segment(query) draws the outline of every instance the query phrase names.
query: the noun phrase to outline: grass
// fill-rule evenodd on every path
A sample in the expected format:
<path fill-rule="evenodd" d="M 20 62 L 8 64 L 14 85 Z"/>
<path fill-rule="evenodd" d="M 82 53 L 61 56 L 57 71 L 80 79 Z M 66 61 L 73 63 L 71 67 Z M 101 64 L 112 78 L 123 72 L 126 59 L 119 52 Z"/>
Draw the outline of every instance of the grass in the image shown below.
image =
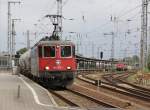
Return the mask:
<path fill-rule="evenodd" d="M 143 73 L 150 73 L 150 70 L 148 68 L 144 68 Z"/>
<path fill-rule="evenodd" d="M 135 80 L 135 76 L 136 78 L 137 74 L 135 74 L 130 76 L 127 78 L 127 82 L 128 81 L 132 83 L 135 83 L 136 81 Z"/>

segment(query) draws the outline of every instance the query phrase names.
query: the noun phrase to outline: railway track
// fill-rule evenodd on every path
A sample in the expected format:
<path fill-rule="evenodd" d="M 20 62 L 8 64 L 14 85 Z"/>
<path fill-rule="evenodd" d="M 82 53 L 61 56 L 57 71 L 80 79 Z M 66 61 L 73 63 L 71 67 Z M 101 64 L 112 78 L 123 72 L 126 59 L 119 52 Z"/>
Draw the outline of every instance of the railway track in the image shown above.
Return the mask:
<path fill-rule="evenodd" d="M 79 105 L 70 100 L 60 93 L 60 92 L 52 90 L 49 90 L 49 92 L 59 98 L 64 101 L 67 105 L 75 107 L 79 107 Z"/>
<path fill-rule="evenodd" d="M 134 88 L 131 86 L 124 85 L 123 83 L 121 84 L 117 84 L 118 82 L 118 80 L 116 81 L 111 82 L 111 83 L 95 80 L 91 78 L 84 76 L 84 78 L 91 80 L 91 82 L 87 81 L 85 82 L 91 83 L 93 80 L 93 83 L 92 84 L 96 86 L 98 86 L 98 85 L 102 87 L 113 91 L 122 93 L 122 94 L 137 98 L 141 100 L 148 101 L 150 101 L 150 93 L 147 89 L 147 91 L 141 90 L 143 89 L 138 89 Z M 112 80 L 108 79 L 106 79 L 110 81 Z M 101 84 L 98 84 L 99 83 Z"/>
<path fill-rule="evenodd" d="M 134 88 L 142 91 L 142 92 L 146 92 L 146 93 L 150 94 L 150 89 L 139 86 L 136 85 L 125 81 L 121 79 L 118 79 L 120 82 L 130 86 Z"/>
<path fill-rule="evenodd" d="M 132 73 L 124 72 L 120 74 L 116 73 L 103 75 L 102 78 L 106 81 L 113 84 L 117 84 L 118 83 L 118 79 L 127 79 L 125 78 L 130 77 L 128 76 L 134 74 Z"/>
<path fill-rule="evenodd" d="M 50 92 L 51 93 L 59 98 L 70 106 L 73 107 L 79 107 L 87 109 L 91 108 L 104 107 L 111 108 L 115 108 L 114 106 L 103 102 L 103 101 L 98 100 L 84 94 L 80 92 L 78 92 L 74 90 L 67 88 L 69 89 L 63 90 L 49 90 Z"/>
<path fill-rule="evenodd" d="M 73 88 L 68 88 L 68 90 L 74 93 L 87 98 L 88 99 L 104 107 L 111 108 L 115 108 L 117 107 L 113 105 L 98 99 L 86 94 L 81 91 L 81 87 L 80 90 L 76 90 L 72 89 Z M 78 85 L 77 88 L 78 89 Z"/>
<path fill-rule="evenodd" d="M 146 93 L 142 91 L 134 90 L 133 87 L 130 87 L 130 89 L 125 87 L 121 85 L 111 84 L 107 82 L 99 80 L 95 80 L 86 76 L 83 77 L 81 74 L 77 79 L 78 79 L 91 85 L 95 85 L 93 87 L 93 89 L 97 90 L 95 89 L 99 88 L 99 92 L 102 92 L 110 94 L 114 94 L 115 96 L 125 100 L 131 102 L 131 106 L 132 106 L 136 107 L 140 105 L 141 106 L 145 108 L 146 106 L 146 110 L 147 110 L 147 107 L 150 107 L 150 104 L 148 103 L 150 100 L 150 96 L 149 92 L 147 93 L 146 91 Z M 126 88 L 125 89 L 125 90 L 122 89 Z M 126 77 L 125 74 L 124 76 Z M 79 77 L 81 76 L 82 78 Z M 146 90 L 148 89 L 143 89 Z M 120 77 L 121 79 L 121 76 Z"/>
<path fill-rule="evenodd" d="M 109 75 L 111 76 L 107 75 L 110 77 L 104 77 L 106 76 L 102 77 L 106 79 L 104 80 L 108 80 L 111 84 L 114 84 L 114 82 L 117 83 L 119 83 L 119 84 L 114 85 L 115 87 L 120 88 L 130 93 L 135 93 L 132 95 L 138 96 L 136 97 L 141 97 L 143 99 L 147 99 L 149 102 L 150 98 L 150 90 L 139 86 L 133 84 L 126 81 L 124 80 L 131 75 L 135 73 L 130 74 L 132 73 L 125 73 L 127 74 L 120 75 L 118 76 L 117 74 L 113 75 Z M 122 84 L 124 84 L 121 86 L 118 85 L 121 83 Z M 125 87 L 123 86 L 124 85 L 125 85 Z"/>
<path fill-rule="evenodd" d="M 107 86 L 102 84 L 100 87 L 97 87 L 97 85 L 93 80 L 89 80 L 89 78 L 86 82 L 85 79 L 83 82 L 87 83 L 82 85 L 86 87 L 88 86 L 92 89 L 98 92 L 103 93 L 104 93 L 104 95 L 102 94 L 103 97 L 105 94 L 111 97 L 120 98 L 118 99 L 123 100 L 124 104 L 122 104 L 127 106 L 119 106 L 123 109 L 129 108 L 133 110 L 136 110 L 140 108 L 145 110 L 146 109 L 150 107 L 150 104 L 147 102 L 150 102 L 146 100 L 142 100 L 134 96 L 134 98 L 131 94 L 130 96 L 129 93 L 122 91 L 121 90 L 116 88 L 117 87 Z M 106 101 L 112 100 L 112 99 L 104 97 L 106 98 Z M 115 101 L 115 100 L 113 101 L 119 103 L 122 101 L 118 102 L 120 101 Z M 111 102 L 111 104 L 115 104 L 113 103 Z M 80 80 L 81 82 L 81 79 Z M 92 85 L 94 86 L 91 86 Z"/>
<path fill-rule="evenodd" d="M 130 103 L 121 101 L 115 100 L 113 98 L 106 96 L 103 94 L 101 94 L 95 90 L 91 89 L 90 88 L 86 86 L 86 87 L 82 85 L 76 84 L 75 84 L 70 88 L 68 89 L 77 93 L 85 96 L 89 98 L 91 98 L 101 103 L 104 103 L 104 107 L 106 104 L 107 109 L 108 107 L 112 108 L 116 108 L 120 109 L 125 108 L 123 109 L 128 108 L 129 105 L 130 107 Z"/>

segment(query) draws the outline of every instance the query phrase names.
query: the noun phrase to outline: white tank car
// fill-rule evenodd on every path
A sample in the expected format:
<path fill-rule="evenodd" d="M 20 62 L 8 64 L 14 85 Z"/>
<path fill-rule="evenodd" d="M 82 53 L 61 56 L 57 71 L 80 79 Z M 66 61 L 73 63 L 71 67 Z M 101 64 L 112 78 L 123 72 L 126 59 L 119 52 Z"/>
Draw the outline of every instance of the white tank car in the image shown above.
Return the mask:
<path fill-rule="evenodd" d="M 31 61 L 30 57 L 31 53 L 30 55 L 31 51 L 32 50 L 29 50 L 22 55 L 21 56 L 19 60 L 20 68 L 22 71 L 26 71 L 24 70 L 30 71 L 31 69 L 30 70 L 31 66 Z"/>

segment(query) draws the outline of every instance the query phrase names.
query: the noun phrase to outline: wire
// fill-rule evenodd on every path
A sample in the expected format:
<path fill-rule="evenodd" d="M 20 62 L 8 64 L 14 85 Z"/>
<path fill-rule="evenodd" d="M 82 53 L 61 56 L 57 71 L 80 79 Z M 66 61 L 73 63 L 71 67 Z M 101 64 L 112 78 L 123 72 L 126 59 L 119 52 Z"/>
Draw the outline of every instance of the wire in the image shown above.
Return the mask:
<path fill-rule="evenodd" d="M 67 4 L 69 0 L 67 0 L 63 3 L 62 7 L 63 7 Z"/>
<path fill-rule="evenodd" d="M 52 8 L 53 10 L 56 3 L 56 0 L 51 4 L 49 11 L 48 9 L 45 13 L 49 13 L 48 12 L 50 13 L 52 10 Z M 38 23 L 42 22 L 45 18 L 45 14 L 43 17 L 43 14 L 41 18 L 40 16 L 40 20 L 39 18 Z M 49 7 L 49 2 L 47 3 L 48 5 L 46 7 L 48 8 Z"/>
<path fill-rule="evenodd" d="M 95 28 L 91 31 L 87 32 L 86 34 L 94 33 L 97 29 L 103 28 L 107 25 L 111 23 L 109 22 L 107 22 Z"/>
<path fill-rule="evenodd" d="M 117 17 L 120 18 L 134 11 L 141 6 L 141 5 L 142 4 L 138 5 L 135 7 L 123 13 L 120 13 L 122 14 Z M 87 34 L 95 32 L 97 29 L 101 27 L 102 28 L 103 28 L 110 23 L 108 22 L 106 23 L 105 23 L 93 29 L 93 30 L 86 33 Z M 139 13 L 139 12 L 138 11 L 138 13 Z"/>
<path fill-rule="evenodd" d="M 131 20 L 129 19 L 135 20 L 137 19 L 132 19 L 138 17 L 137 14 L 138 16 L 141 12 L 141 9 L 140 11 L 132 16 L 133 17 L 127 18 L 127 19 Z"/>
<path fill-rule="evenodd" d="M 136 11 L 134 10 L 138 8 L 142 6 L 140 5 L 142 4 L 138 5 L 135 7 L 131 9 L 126 11 L 127 12 L 121 13 L 118 17 L 120 18 L 134 11 Z"/>
<path fill-rule="evenodd" d="M 51 13 L 52 9 L 54 9 L 54 7 L 56 4 L 56 0 L 55 0 L 51 6 L 50 11 Z"/>

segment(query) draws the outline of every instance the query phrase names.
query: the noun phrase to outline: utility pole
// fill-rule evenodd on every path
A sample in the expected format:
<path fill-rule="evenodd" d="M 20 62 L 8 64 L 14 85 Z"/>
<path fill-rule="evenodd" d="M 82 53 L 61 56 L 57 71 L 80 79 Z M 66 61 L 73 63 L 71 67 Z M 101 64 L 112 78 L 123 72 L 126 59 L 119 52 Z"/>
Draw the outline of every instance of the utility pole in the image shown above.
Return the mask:
<path fill-rule="evenodd" d="M 97 47 L 97 58 L 100 59 L 100 48 L 102 47 Z"/>
<path fill-rule="evenodd" d="M 148 57 L 150 57 L 150 25 L 148 28 Z"/>
<path fill-rule="evenodd" d="M 92 56 L 94 59 L 94 46 L 95 48 L 93 41 L 91 46 L 92 46 L 91 50 L 92 48 Z"/>
<path fill-rule="evenodd" d="M 124 62 L 127 63 L 126 61 L 127 57 L 128 47 L 124 49 L 123 52 L 124 56 L 123 54 L 124 60 Z"/>
<path fill-rule="evenodd" d="M 62 37 L 62 0 L 57 0 L 57 14 L 55 15 L 46 15 L 45 17 L 51 18 L 50 19 L 52 22 L 54 26 L 54 28 L 53 35 L 51 36 L 55 37 L 52 39 L 56 40 L 60 40 Z"/>
<path fill-rule="evenodd" d="M 142 0 L 142 8 L 141 23 L 141 45 L 140 58 L 141 56 L 140 60 L 141 66 L 141 68 L 143 71 L 146 66 L 147 68 L 147 30 L 148 18 L 147 14 L 148 10 L 148 0 Z"/>
<path fill-rule="evenodd" d="M 114 54 L 115 50 L 114 45 L 115 36 L 114 32 L 110 32 L 112 33 L 104 33 L 104 35 L 111 35 L 112 37 L 111 52 L 111 54 L 112 64 L 111 62 L 112 72 L 113 72 L 114 65 L 113 64 L 114 58 Z"/>
<path fill-rule="evenodd" d="M 30 32 L 31 31 L 27 30 L 27 48 L 29 51 L 30 47 Z"/>
<path fill-rule="evenodd" d="M 111 35 L 112 37 L 111 50 L 111 57 L 113 62 L 115 50 L 114 46 L 115 42 L 114 44 L 115 40 L 115 38 L 114 34 L 115 36 L 114 32 L 110 32 L 112 33 L 104 33 L 104 35 Z"/>
<path fill-rule="evenodd" d="M 76 53 L 79 54 L 79 43 L 77 41 L 77 46 Z"/>
<path fill-rule="evenodd" d="M 9 55 L 10 53 L 10 26 L 11 28 L 10 23 L 11 18 L 10 11 L 10 2 L 8 2 L 8 25 L 7 28 L 8 28 L 7 32 L 8 30 L 7 35 L 7 49 Z"/>

